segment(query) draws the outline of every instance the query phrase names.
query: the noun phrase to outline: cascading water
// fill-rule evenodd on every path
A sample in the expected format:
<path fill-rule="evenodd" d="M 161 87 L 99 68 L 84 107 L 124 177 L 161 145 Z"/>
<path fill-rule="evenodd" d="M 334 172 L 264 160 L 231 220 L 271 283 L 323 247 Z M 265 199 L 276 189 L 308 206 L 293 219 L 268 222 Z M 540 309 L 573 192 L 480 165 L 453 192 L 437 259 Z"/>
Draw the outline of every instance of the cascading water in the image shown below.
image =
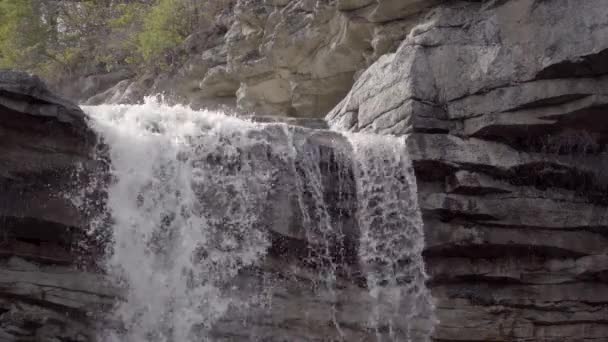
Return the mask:
<path fill-rule="evenodd" d="M 431 296 L 425 285 L 426 276 L 422 256 L 424 245 L 424 236 L 422 220 L 417 201 L 416 184 L 412 165 L 409 159 L 404 138 L 359 134 L 348 135 L 354 149 L 358 207 L 357 215 L 361 234 L 359 255 L 371 295 L 376 301 L 370 318 L 373 327 L 387 326 L 391 339 L 401 341 L 423 341 L 427 339 L 434 320 L 432 313 L 433 305 Z"/>
<path fill-rule="evenodd" d="M 317 267 L 319 280 L 329 295 L 327 309 L 331 311 L 329 321 L 338 332 L 335 339 L 349 340 L 349 332 L 342 332 L 343 321 L 352 326 L 353 314 L 346 311 L 338 280 L 349 276 L 343 271 L 347 258 L 336 258 L 343 252 L 343 240 L 356 235 L 360 259 L 349 266 L 362 269 L 366 276 L 369 301 L 362 300 L 360 310 L 368 317 L 367 328 L 379 340 L 422 341 L 428 336 L 430 328 L 420 330 L 414 321 L 429 321 L 431 305 L 424 283 L 425 277 L 421 253 L 423 241 L 421 223 L 416 201 L 415 184 L 402 140 L 395 138 L 372 138 L 354 135 L 347 137 L 328 132 L 331 141 L 342 139 L 347 145 L 339 153 L 310 143 L 315 132 L 278 124 L 258 124 L 207 111 L 197 112 L 181 106 L 168 107 L 150 99 L 143 105 L 85 107 L 94 127 L 108 148 L 112 178 L 107 188 L 112 237 L 106 268 L 111 279 L 126 290 L 112 315 L 120 326 L 100 333 L 100 341 L 167 342 L 257 340 L 250 328 L 246 339 L 235 332 L 218 332 L 219 326 L 238 316 L 236 326 L 283 326 L 267 319 L 280 311 L 272 296 L 284 300 L 286 289 L 279 295 L 268 289 L 282 285 L 268 283 L 266 264 L 270 258 L 280 260 L 283 256 L 271 254 L 276 235 L 299 235 L 286 228 L 288 222 L 297 221 L 309 251 L 306 267 Z M 341 181 L 331 185 L 334 179 L 348 178 L 348 168 L 354 177 L 352 216 L 358 218 L 347 224 L 337 224 L 342 214 L 329 192 L 348 193 Z M 276 336 L 270 331 L 263 340 L 310 340 L 315 332 Z M 309 309 L 304 308 L 294 314 L 302 321 L 309 319 Z M 255 276 L 244 281 L 237 279 L 247 272 Z M 332 169 L 336 158 L 342 159 L 339 170 Z M 322 301 L 309 297 L 309 303 Z M 337 172 L 337 178 L 327 176 Z"/>
<path fill-rule="evenodd" d="M 127 331 L 127 339 L 131 341 L 190 341 L 192 333 L 204 336 L 216 320 L 223 315 L 229 305 L 245 305 L 223 295 L 224 287 L 240 268 L 252 264 L 264 254 L 268 244 L 263 231 L 255 227 L 260 204 L 269 190 L 272 170 L 261 166 L 264 160 L 242 152 L 258 144 L 264 145 L 269 142 L 257 140 L 251 125 L 239 120 L 207 113 L 203 115 L 183 108 L 163 106 L 150 102 L 142 106 L 103 106 L 87 109 L 96 120 L 96 128 L 109 146 L 115 182 L 109 188 L 109 206 L 114 222 L 114 244 L 109 265 L 111 273 L 128 285 L 127 297 L 117 311 Z"/>

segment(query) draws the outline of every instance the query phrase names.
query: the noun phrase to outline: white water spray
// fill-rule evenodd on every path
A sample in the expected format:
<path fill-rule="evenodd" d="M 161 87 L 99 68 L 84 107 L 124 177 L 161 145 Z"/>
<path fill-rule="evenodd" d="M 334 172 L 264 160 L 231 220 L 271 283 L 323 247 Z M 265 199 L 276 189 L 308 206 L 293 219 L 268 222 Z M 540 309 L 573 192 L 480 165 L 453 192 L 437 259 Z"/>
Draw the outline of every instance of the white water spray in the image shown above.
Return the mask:
<path fill-rule="evenodd" d="M 253 264 L 265 253 L 268 243 L 263 232 L 255 226 L 260 207 L 269 191 L 272 170 L 260 167 L 261 161 L 242 154 L 257 144 L 268 144 L 251 135 L 254 124 L 208 112 L 200 113 L 181 107 L 167 107 L 149 100 L 144 106 L 100 106 L 85 109 L 95 118 L 95 126 L 109 146 L 114 181 L 110 186 L 108 204 L 113 220 L 114 244 L 109 265 L 111 274 L 124 282 L 128 289 L 125 300 L 118 307 L 117 314 L 125 325 L 126 333 L 120 340 L 139 341 L 191 341 L 206 336 L 215 321 L 225 313 L 230 305 L 244 305 L 225 295 L 229 280 L 243 267 Z"/>
<path fill-rule="evenodd" d="M 388 328 L 390 340 L 397 341 L 425 341 L 429 339 L 434 319 L 432 314 L 433 308 L 432 298 L 425 285 L 426 277 L 422 255 L 424 240 L 423 224 L 417 200 L 417 190 L 413 167 L 408 155 L 404 137 L 383 136 L 360 134 L 348 134 L 354 150 L 358 210 L 357 214 L 361 236 L 359 251 L 359 258 L 367 278 L 368 287 L 372 296 L 376 301 L 370 320 L 371 326 L 378 330 L 382 327 Z M 378 332 L 377 339 L 382 340 Z"/>
<path fill-rule="evenodd" d="M 85 108 L 95 129 L 108 147 L 113 179 L 108 186 L 108 209 L 112 219 L 112 242 L 106 267 L 111 278 L 126 290 L 113 315 L 122 327 L 104 331 L 100 339 L 105 342 L 130 341 L 174 342 L 215 341 L 214 326 L 232 310 L 246 312 L 268 294 L 259 292 L 247 297 L 239 295 L 233 279 L 243 270 L 263 264 L 270 245 L 268 231 L 273 229 L 264 214 L 273 207 L 273 197 L 279 177 L 290 178 L 294 188 L 306 237 L 314 255 L 325 268 L 319 276 L 335 303 L 337 297 L 334 287 L 338 265 L 331 260 L 332 245 L 343 237 L 343 232 L 337 229 L 325 197 L 327 186 L 339 188 L 342 184 L 325 184 L 320 149 L 300 145 L 307 139 L 294 141 L 294 130 L 284 125 L 254 123 L 208 111 L 196 111 L 180 106 L 169 107 L 150 99 L 143 105 L 105 105 Z M 424 281 L 422 225 L 416 202 L 415 182 L 402 140 L 352 135 L 348 137 L 353 147 L 350 164 L 355 172 L 359 230 L 361 235 L 359 256 L 376 309 L 370 316 L 371 326 L 378 332 L 388 326 L 393 341 L 423 341 L 415 336 L 428 337 L 428 330 L 410 333 L 417 319 L 430 317 L 431 306 Z M 332 323 L 342 337 L 336 306 L 332 304 Z"/>

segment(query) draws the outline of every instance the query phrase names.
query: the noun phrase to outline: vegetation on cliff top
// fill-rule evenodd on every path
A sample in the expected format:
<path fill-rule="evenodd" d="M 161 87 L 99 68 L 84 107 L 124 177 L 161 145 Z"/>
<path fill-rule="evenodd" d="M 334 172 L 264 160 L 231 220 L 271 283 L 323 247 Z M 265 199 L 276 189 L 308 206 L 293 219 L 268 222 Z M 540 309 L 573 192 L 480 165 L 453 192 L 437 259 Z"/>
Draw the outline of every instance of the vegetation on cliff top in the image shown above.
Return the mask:
<path fill-rule="evenodd" d="M 199 26 L 200 22 L 204 19 L 205 1 L 193 0 L 0 0 L 0 68 L 6 68 L 26 70 L 52 79 L 72 73 L 84 74 L 102 69 L 109 71 L 125 66 L 133 69 L 165 66 L 178 45 Z"/>

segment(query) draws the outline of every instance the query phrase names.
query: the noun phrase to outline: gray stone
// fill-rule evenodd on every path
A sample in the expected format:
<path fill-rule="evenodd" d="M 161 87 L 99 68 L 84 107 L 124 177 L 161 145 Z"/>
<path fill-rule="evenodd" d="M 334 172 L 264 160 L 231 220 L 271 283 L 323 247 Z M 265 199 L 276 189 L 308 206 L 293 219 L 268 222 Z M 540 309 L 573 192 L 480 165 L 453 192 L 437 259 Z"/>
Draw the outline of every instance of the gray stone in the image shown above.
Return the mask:
<path fill-rule="evenodd" d="M 418 179 L 419 202 L 423 211 L 426 243 L 424 254 L 439 321 L 433 337 L 439 341 L 598 341 L 607 339 L 608 331 L 603 323 L 608 317 L 602 303 L 606 282 L 605 259 L 608 254 L 605 238 L 608 181 L 604 171 L 607 166 L 606 93 L 607 7 L 600 2 L 509 0 L 481 2 L 447 2 L 437 6 L 408 31 L 396 53 L 383 55 L 360 75 L 348 96 L 326 116 L 331 127 L 340 130 L 409 135 L 407 141 Z"/>
<path fill-rule="evenodd" d="M 104 102 L 117 103 L 139 103 L 144 96 L 162 93 L 173 102 L 190 104 L 198 108 L 214 108 L 220 105 L 237 108 L 238 112 L 301 117 L 321 117 L 342 99 L 365 68 L 385 53 L 396 50 L 399 43 L 419 20 L 422 14 L 440 1 L 398 0 L 345 0 L 334 2 L 311 0 L 277 1 L 239 0 L 225 6 L 234 10 L 221 11 L 217 8 L 209 8 L 210 16 L 217 25 L 210 25 L 188 37 L 181 48 L 186 58 L 165 71 L 153 75 L 154 85 L 141 85 L 151 76 L 145 73 L 128 78 L 130 85 L 126 86 L 117 79 L 114 87 L 99 87 L 96 95 L 86 93 L 80 94 L 89 105 Z M 112 79 L 112 75 L 93 75 L 89 79 Z M 220 28 L 224 25 L 229 26 L 226 30 Z"/>
<path fill-rule="evenodd" d="M 2 71 L 0 75 L 0 153 L 0 339 L 8 341 L 34 340 L 39 341 L 56 341 L 61 340 L 90 341 L 92 323 L 85 313 L 99 307 L 111 305 L 118 293 L 109 286 L 105 286 L 101 276 L 76 271 L 73 267 L 81 258 L 78 254 L 75 242 L 82 238 L 90 214 L 82 210 L 75 201 L 86 186 L 86 175 L 103 169 L 92 159 L 97 138 L 88 127 L 85 115 L 75 104 L 53 95 L 38 78 L 22 73 Z"/>
<path fill-rule="evenodd" d="M 338 130 L 406 136 L 418 181 L 419 200 L 424 217 L 426 245 L 424 253 L 439 320 L 432 338 L 438 341 L 606 341 L 608 337 L 606 242 L 608 186 L 606 145 L 608 141 L 607 94 L 608 8 L 602 0 L 572 1 L 508 0 L 504 1 L 296 0 L 239 0 L 231 12 L 217 16 L 217 23 L 230 28 L 206 27 L 185 42 L 186 61 L 165 73 L 88 79 L 102 93 L 89 99 L 89 103 L 137 103 L 146 95 L 165 91 L 175 101 L 202 107 L 229 105 L 256 116 L 253 120 L 299 123 L 320 128 L 323 124 L 311 119 L 325 115 L 330 127 Z M 56 195 L 58 184 L 69 184 L 67 178 L 53 179 L 51 188 L 30 186 L 42 174 L 72 170 L 74 164 L 88 165 L 90 146 L 83 116 L 74 106 L 45 92 L 36 81 L 21 73 L 0 76 L 1 111 L 8 118 L 0 126 L 0 177 L 6 185 L 2 215 L 21 213 L 11 229 L 8 242 L 0 245 L 0 257 L 10 259 L 0 265 L 0 292 L 20 299 L 16 305 L 0 296 L 0 339 L 12 340 L 19 336 L 34 339 L 91 341 L 87 307 L 108 304 L 120 291 L 102 286 L 96 276 L 66 268 L 74 263 L 75 252 L 66 247 L 76 237 L 65 233 L 86 223 L 74 206 Z M 345 262 L 345 275 L 338 276 L 336 294 L 320 291 L 316 301 L 310 301 L 312 285 L 320 281 L 314 271 L 298 262 L 297 250 L 307 250 L 290 177 L 279 177 L 281 190 L 269 195 L 269 203 L 278 203 L 264 214 L 275 248 L 259 270 L 247 270 L 236 282 L 245 297 L 252 292 L 245 285 L 259 284 L 259 274 L 281 278 L 271 296 L 276 306 L 271 314 L 260 310 L 257 320 L 243 330 L 242 313 L 233 312 L 216 327 L 217 340 L 249 340 L 252 334 L 268 340 L 346 339 L 367 341 L 375 337 L 363 326 L 371 300 L 357 277 L 357 262 Z M 344 151 L 344 139 L 337 133 L 299 129 L 294 137 L 302 150 L 314 146 L 327 151 Z M 278 145 L 286 144 L 278 124 L 263 132 Z M 358 235 L 356 224 L 345 218 L 341 222 L 352 245 Z M 333 208 L 354 212 L 352 199 L 332 202 Z M 51 134 L 38 137 L 48 119 Z M 335 183 L 335 174 L 324 174 L 324 183 Z M 334 303 L 340 308 L 333 318 L 330 313 Z M 298 320 L 303 309 L 311 319 Z M 60 311 L 73 310 L 76 320 Z M 297 118 L 268 118 L 270 114 Z M 428 321 L 415 323 L 424 329 Z M 330 158 L 322 161 L 334 168 Z"/>

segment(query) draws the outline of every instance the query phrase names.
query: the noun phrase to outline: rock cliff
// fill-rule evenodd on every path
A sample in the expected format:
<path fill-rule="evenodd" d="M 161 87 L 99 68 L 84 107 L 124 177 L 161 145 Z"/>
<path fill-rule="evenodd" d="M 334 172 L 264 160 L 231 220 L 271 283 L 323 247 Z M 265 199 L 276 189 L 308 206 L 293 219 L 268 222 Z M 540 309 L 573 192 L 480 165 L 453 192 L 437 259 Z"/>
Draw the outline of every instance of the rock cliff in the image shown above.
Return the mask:
<path fill-rule="evenodd" d="M 432 289 L 437 302 L 438 325 L 434 337 L 440 341 L 602 341 L 608 339 L 606 300 L 606 261 L 608 257 L 606 168 L 608 164 L 606 118 L 606 75 L 608 40 L 608 8 L 603 1 L 548 1 L 515 0 L 495 2 L 467 3 L 453 2 L 437 7 L 412 30 L 395 53 L 384 55 L 360 76 L 349 94 L 327 117 L 335 129 L 405 135 L 416 169 L 421 207 L 424 216 L 426 239 L 425 259 Z"/>
<path fill-rule="evenodd" d="M 238 0 L 226 5 L 227 10 L 218 17 L 215 25 L 188 38 L 181 51 L 186 60 L 167 72 L 150 72 L 137 76 L 122 72 L 105 75 L 95 75 L 81 79 L 77 89 L 86 89 L 86 93 L 69 90 L 68 94 L 88 104 L 107 103 L 129 103 L 140 101 L 143 96 L 164 93 L 168 99 L 182 103 L 189 103 L 197 107 L 212 107 L 220 105 L 236 108 L 241 112 L 301 117 L 322 117 L 341 100 L 351 87 L 359 73 L 382 55 L 395 49 L 424 12 L 441 1 L 349 0 L 340 1 L 326 0 Z"/>
<path fill-rule="evenodd" d="M 78 199 L 85 199 L 78 194 L 86 192 L 87 176 L 101 168 L 92 158 L 97 139 L 87 126 L 84 113 L 76 106 L 52 94 L 38 78 L 16 72 L 0 72 L 0 212 L 0 341 L 87 341 L 93 338 L 90 326 L 91 313 L 100 308 L 111 305 L 116 292 L 104 285 L 103 278 L 94 272 L 86 271 L 92 267 L 91 259 L 81 252 L 87 239 L 85 231 L 91 214 L 81 209 Z"/>
<path fill-rule="evenodd" d="M 608 8 L 604 0 L 508 0 L 468 1 L 372 0 L 239 0 L 228 6 L 214 27 L 191 37 L 183 48 L 188 60 L 169 72 L 140 75 L 123 74 L 86 77 L 91 89 L 75 97 L 86 103 L 136 103 L 145 95 L 163 92 L 176 101 L 202 106 L 226 105 L 245 112 L 305 118 L 325 117 L 332 129 L 404 136 L 414 163 L 426 238 L 424 255 L 438 320 L 433 337 L 434 341 L 608 341 L 608 239 L 607 154 Z M 100 283 L 98 276 L 73 260 L 81 260 L 75 241 L 82 241 L 82 218 L 74 203 L 56 194 L 72 193 L 86 178 L 79 170 L 100 167 L 92 162 L 94 140 L 78 108 L 49 94 L 33 80 L 17 73 L 0 77 L 0 112 L 5 119 L 0 124 L 0 161 L 2 237 L 0 271 L 0 340 L 90 340 L 90 309 L 109 304 L 117 291 Z M 314 272 L 297 271 L 299 278 L 284 265 L 296 265 L 285 257 L 303 248 L 301 239 L 279 231 L 264 272 L 280 275 L 284 281 L 279 292 L 306 296 L 316 281 Z M 280 317 L 281 335 L 303 338 L 299 333 L 314 330 L 316 339 L 339 338 L 335 329 L 326 325 L 328 304 L 307 303 L 319 320 L 301 321 L 286 314 Z M 370 340 L 357 326 L 366 318 L 357 316 L 357 306 L 345 306 L 353 339 Z M 354 303 L 363 293 L 350 279 L 342 283 L 344 303 Z M 279 312 L 293 312 L 300 303 L 279 294 Z M 261 335 L 273 335 L 266 324 L 277 317 L 262 317 L 258 326 Z M 234 329 L 234 320 L 225 320 L 219 329 L 223 337 Z M 297 281 L 313 285 L 298 288 Z"/>

